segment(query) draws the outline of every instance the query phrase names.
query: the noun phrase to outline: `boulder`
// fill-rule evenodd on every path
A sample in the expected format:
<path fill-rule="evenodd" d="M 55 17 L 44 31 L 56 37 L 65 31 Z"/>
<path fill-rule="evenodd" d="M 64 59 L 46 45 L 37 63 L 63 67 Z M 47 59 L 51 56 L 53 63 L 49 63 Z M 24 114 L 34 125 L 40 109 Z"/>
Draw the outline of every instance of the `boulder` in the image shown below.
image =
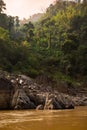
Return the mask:
<path fill-rule="evenodd" d="M 36 110 L 43 110 L 44 108 L 45 107 L 41 104 L 42 105 L 38 105 L 36 108 Z"/>
<path fill-rule="evenodd" d="M 45 94 L 41 93 L 29 93 L 29 95 L 28 95 L 31 101 L 34 102 L 35 105 L 37 106 L 41 104 L 42 104 L 44 107 L 46 98 Z"/>
<path fill-rule="evenodd" d="M 0 109 L 11 109 L 11 101 L 14 90 L 14 87 L 11 82 L 7 79 L 3 77 L 1 78 L 0 79 Z"/>
<path fill-rule="evenodd" d="M 35 109 L 36 107 L 33 102 L 31 102 L 29 98 L 23 90 L 24 89 L 18 89 L 15 93 L 13 97 L 12 104 L 12 108 L 17 109 Z"/>
<path fill-rule="evenodd" d="M 76 97 L 72 97 L 72 100 L 75 106 L 87 106 L 87 97 L 83 96 L 85 97 L 80 96 L 78 97 L 77 95 Z"/>
<path fill-rule="evenodd" d="M 50 94 L 49 96 L 49 93 L 46 97 L 46 101 L 45 104 L 44 109 L 73 109 L 74 107 L 74 105 L 70 97 L 66 98 L 65 95 L 60 94 L 56 95 L 54 94 Z"/>

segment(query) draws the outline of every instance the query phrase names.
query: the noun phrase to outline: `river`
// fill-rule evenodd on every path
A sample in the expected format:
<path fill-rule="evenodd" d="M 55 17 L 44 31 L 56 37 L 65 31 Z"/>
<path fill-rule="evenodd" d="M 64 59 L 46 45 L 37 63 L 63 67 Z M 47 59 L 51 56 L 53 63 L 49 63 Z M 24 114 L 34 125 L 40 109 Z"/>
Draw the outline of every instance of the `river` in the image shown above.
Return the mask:
<path fill-rule="evenodd" d="M 36 110 L 31 110 L 15 111 L 0 111 L 0 130 L 87 130 L 87 107 L 76 107 L 75 109 L 69 110 L 46 110 L 42 111 Z"/>

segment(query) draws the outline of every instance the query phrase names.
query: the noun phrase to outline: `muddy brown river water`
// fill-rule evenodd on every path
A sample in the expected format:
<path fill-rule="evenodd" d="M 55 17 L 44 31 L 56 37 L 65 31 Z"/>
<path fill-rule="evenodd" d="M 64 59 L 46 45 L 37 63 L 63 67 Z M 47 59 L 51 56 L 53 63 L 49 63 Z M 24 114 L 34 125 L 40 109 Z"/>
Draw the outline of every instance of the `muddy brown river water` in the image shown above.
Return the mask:
<path fill-rule="evenodd" d="M 33 110 L 14 111 L 0 111 L 0 130 L 87 130 L 87 107 L 76 107 L 75 109 L 69 110 L 47 110 L 43 111 Z"/>

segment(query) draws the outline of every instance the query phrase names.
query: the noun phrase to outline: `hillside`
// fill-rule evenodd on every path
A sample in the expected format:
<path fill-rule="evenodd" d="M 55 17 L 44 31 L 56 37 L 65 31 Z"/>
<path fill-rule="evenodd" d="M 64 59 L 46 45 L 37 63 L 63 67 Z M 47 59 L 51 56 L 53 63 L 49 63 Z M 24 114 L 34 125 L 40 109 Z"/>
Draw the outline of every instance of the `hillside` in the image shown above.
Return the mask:
<path fill-rule="evenodd" d="M 18 17 L 7 16 L 7 15 L 2 12 L 0 12 L 0 69 L 10 72 L 15 73 L 22 73 L 27 75 L 33 78 L 36 78 L 37 76 L 44 75 L 48 76 L 56 85 L 61 81 L 65 81 L 70 84 L 76 85 L 76 84 L 80 85 L 81 83 L 86 82 L 87 74 L 87 20 L 87 2 L 79 3 L 78 1 L 77 3 L 72 1 L 66 2 L 68 1 L 56 1 L 56 3 L 55 4 L 51 4 L 47 9 L 46 13 L 44 15 L 39 21 L 34 24 L 31 21 L 36 21 L 44 14 L 37 14 L 33 15 L 30 19 L 32 20 L 27 23 L 25 23 L 21 26 L 20 27 L 20 22 Z"/>
<path fill-rule="evenodd" d="M 29 21 L 33 22 L 31 23 L 38 22 L 44 14 L 42 13 L 38 13 L 33 15 L 29 18 Z"/>
<path fill-rule="evenodd" d="M 33 23 L 38 22 L 41 18 L 43 15 L 43 13 L 39 13 L 35 14 L 31 16 L 30 17 L 29 19 L 25 19 L 25 18 L 22 20 L 20 20 L 20 24 L 24 24 L 29 22 L 29 21 Z"/>

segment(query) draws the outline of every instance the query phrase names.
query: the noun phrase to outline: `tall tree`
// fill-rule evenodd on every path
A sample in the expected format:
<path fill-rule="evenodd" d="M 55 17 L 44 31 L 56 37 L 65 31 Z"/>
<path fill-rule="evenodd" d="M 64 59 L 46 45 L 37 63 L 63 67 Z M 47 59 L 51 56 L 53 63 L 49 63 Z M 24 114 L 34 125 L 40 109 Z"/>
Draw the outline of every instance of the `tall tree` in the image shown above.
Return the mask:
<path fill-rule="evenodd" d="M 2 11 L 5 10 L 6 10 L 6 5 L 3 0 L 0 0 L 0 13 L 4 12 Z"/>
<path fill-rule="evenodd" d="M 15 18 L 15 26 L 18 28 L 20 24 L 19 25 L 20 20 L 19 22 L 19 17 L 17 15 Z"/>
<path fill-rule="evenodd" d="M 29 20 L 29 23 L 25 24 L 24 25 L 25 29 L 24 27 L 24 32 L 26 32 L 26 39 L 28 42 L 32 41 L 34 34 L 34 26 Z"/>

